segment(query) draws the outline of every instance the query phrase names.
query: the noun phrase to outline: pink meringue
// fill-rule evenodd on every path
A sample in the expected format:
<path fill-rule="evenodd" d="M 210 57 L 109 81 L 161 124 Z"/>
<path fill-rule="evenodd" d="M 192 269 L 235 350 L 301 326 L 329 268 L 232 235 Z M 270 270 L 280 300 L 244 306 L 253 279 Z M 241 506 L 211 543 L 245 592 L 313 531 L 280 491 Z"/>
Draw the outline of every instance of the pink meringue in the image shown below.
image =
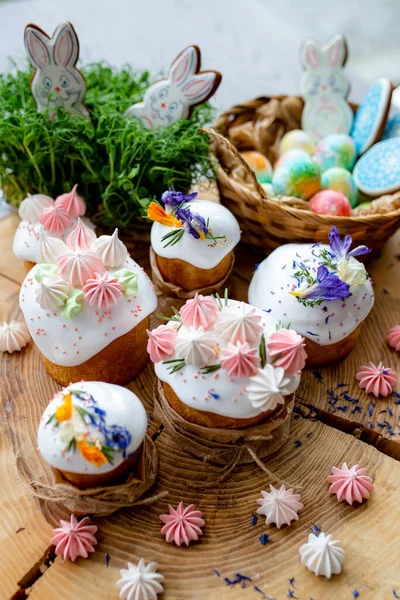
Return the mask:
<path fill-rule="evenodd" d="M 146 330 L 149 338 L 147 346 L 147 350 L 153 363 L 157 363 L 167 359 L 174 354 L 175 347 L 177 338 L 177 334 L 176 330 L 166 326 L 167 325 L 161 325 L 152 331 Z"/>
<path fill-rule="evenodd" d="M 95 273 L 93 278 L 89 278 L 83 288 L 85 300 L 87 300 L 90 306 L 96 307 L 102 310 L 106 310 L 116 305 L 123 295 L 123 286 L 119 283 L 117 278 L 109 276 L 108 271 L 103 274 Z"/>
<path fill-rule="evenodd" d="M 55 205 L 45 208 L 39 218 L 39 222 L 43 227 L 44 230 L 48 231 L 53 234 L 62 234 L 65 228 L 71 226 L 72 222 L 70 218 L 63 208 Z"/>
<path fill-rule="evenodd" d="M 345 461 L 340 468 L 332 467 L 332 474 L 328 476 L 327 481 L 332 484 L 329 489 L 330 494 L 336 494 L 339 502 L 345 501 L 351 505 L 356 501 L 361 503 L 363 499 L 368 499 L 373 489 L 373 479 L 366 474 L 366 469 L 362 468 L 358 465 L 354 465 L 349 469 Z"/>
<path fill-rule="evenodd" d="M 75 184 L 71 191 L 68 193 L 63 194 L 57 197 L 55 201 L 56 206 L 62 207 L 66 213 L 72 217 L 76 217 L 84 215 L 86 211 L 86 205 L 84 200 L 77 193 L 77 184 Z"/>
<path fill-rule="evenodd" d="M 228 370 L 229 376 L 236 377 L 249 377 L 257 372 L 257 370 L 260 365 L 260 359 L 258 349 L 252 349 L 247 342 L 236 342 L 236 345 L 228 343 L 227 347 L 222 350 L 220 357 L 220 361 L 222 368 Z"/>
<path fill-rule="evenodd" d="M 294 374 L 303 369 L 305 366 L 307 355 L 304 349 L 305 345 L 305 339 L 293 330 L 281 329 L 271 335 L 267 346 L 271 360 L 275 367 L 281 367 L 290 374 Z"/>
<path fill-rule="evenodd" d="M 400 325 L 397 325 L 389 330 L 387 338 L 389 346 L 396 350 L 398 352 L 400 352 Z"/>
<path fill-rule="evenodd" d="M 386 397 L 392 392 L 393 388 L 397 383 L 397 374 L 389 368 L 383 366 L 381 361 L 377 367 L 371 360 L 367 366 L 361 366 L 355 378 L 360 382 L 359 385 L 361 389 L 365 389 L 366 393 L 372 393 L 375 397 L 382 396 Z"/>
<path fill-rule="evenodd" d="M 78 557 L 87 558 L 90 552 L 95 552 L 94 546 L 98 543 L 94 534 L 97 532 L 97 526 L 89 525 L 90 521 L 89 517 L 84 517 L 79 523 L 74 515 L 71 515 L 70 523 L 69 521 L 60 520 L 61 527 L 54 529 L 51 543 L 56 546 L 55 553 L 64 557 L 64 561 L 69 560 L 73 562 Z"/>
<path fill-rule="evenodd" d="M 193 327 L 197 329 L 201 326 L 206 329 L 215 323 L 218 310 L 218 306 L 215 300 L 210 296 L 206 296 L 196 293 L 194 299 L 189 299 L 181 309 L 180 314 L 182 322 L 185 327 Z"/>
<path fill-rule="evenodd" d="M 69 234 L 67 238 L 66 243 L 69 249 L 76 251 L 84 249 L 89 249 L 92 244 L 97 238 L 95 232 L 91 229 L 78 217 L 77 225 L 73 231 Z"/>
<path fill-rule="evenodd" d="M 76 252 L 71 251 L 57 257 L 57 265 L 61 276 L 69 282 L 74 287 L 78 286 L 83 287 L 88 279 L 93 278 L 96 273 L 100 273 L 104 270 L 104 265 L 98 256 L 94 253 L 88 250 L 80 250 Z"/>
<path fill-rule="evenodd" d="M 164 524 L 160 532 L 165 535 L 167 543 L 174 541 L 177 546 L 181 546 L 183 542 L 188 546 L 191 541 L 197 541 L 199 536 L 203 533 L 201 528 L 206 524 L 202 517 L 202 512 L 195 509 L 193 503 L 185 508 L 181 501 L 176 509 L 169 505 L 169 514 L 160 515 L 160 519 Z"/>
<path fill-rule="evenodd" d="M 283 483 L 279 489 L 270 484 L 270 492 L 260 491 L 263 497 L 256 500 L 260 507 L 256 512 L 266 517 L 266 524 L 276 524 L 278 528 L 285 524 L 289 526 L 293 520 L 299 520 L 297 512 L 305 506 L 300 502 L 301 498 L 300 494 L 295 494 L 292 488 L 287 489 Z"/>

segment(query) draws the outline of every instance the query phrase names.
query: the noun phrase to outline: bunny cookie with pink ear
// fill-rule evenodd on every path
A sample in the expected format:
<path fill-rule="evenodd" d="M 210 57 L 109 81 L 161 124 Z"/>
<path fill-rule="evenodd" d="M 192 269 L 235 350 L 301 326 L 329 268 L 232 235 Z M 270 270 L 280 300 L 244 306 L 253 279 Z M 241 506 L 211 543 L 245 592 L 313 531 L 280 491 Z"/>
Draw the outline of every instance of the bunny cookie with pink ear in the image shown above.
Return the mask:
<path fill-rule="evenodd" d="M 349 83 L 343 71 L 343 67 L 347 58 L 347 45 L 343 35 L 337 34 L 323 46 L 318 42 L 310 38 L 306 39 L 301 48 L 300 55 L 300 60 L 305 73 L 302 79 L 302 90 L 305 103 L 302 118 L 302 128 L 310 134 L 317 140 L 321 139 L 332 133 L 349 133 L 353 122 L 353 113 L 346 99 L 349 92 Z"/>
<path fill-rule="evenodd" d="M 222 77 L 220 73 L 212 70 L 200 71 L 201 54 L 198 46 L 189 46 L 182 51 L 173 62 L 169 71 L 168 77 L 155 82 L 146 91 L 142 102 L 135 104 L 126 110 L 124 116 L 128 118 L 140 118 L 147 128 L 160 127 L 166 127 L 180 120 L 189 118 L 194 106 L 204 102 L 214 94 L 220 84 Z"/>
<path fill-rule="evenodd" d="M 83 104 L 86 92 L 86 83 L 83 76 L 76 66 L 79 54 L 79 43 L 77 35 L 71 23 L 63 22 L 56 29 L 51 38 L 36 25 L 29 24 L 25 29 L 24 39 L 26 50 L 32 64 L 36 69 L 31 82 L 31 90 L 37 104 L 38 112 L 44 112 L 49 111 L 50 118 L 54 118 L 59 107 L 63 107 L 70 114 L 89 119 L 89 113 Z"/>

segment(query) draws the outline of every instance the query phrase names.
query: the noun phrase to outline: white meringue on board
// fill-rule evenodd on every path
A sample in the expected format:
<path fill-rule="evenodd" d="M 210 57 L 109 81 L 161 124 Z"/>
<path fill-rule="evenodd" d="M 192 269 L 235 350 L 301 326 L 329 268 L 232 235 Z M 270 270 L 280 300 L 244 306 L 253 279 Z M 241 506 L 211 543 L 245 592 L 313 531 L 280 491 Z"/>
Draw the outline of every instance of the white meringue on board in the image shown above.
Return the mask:
<path fill-rule="evenodd" d="M 21 321 L 12 320 L 12 321 L 3 323 L 0 327 L 0 352 L 7 352 L 11 354 L 17 351 L 21 351 L 28 343 L 30 339 L 30 335 L 27 326 Z"/>
<path fill-rule="evenodd" d="M 334 574 L 340 574 L 345 558 L 345 551 L 342 549 L 338 540 L 333 540 L 331 534 L 326 535 L 321 531 L 317 537 L 314 533 L 309 534 L 307 543 L 303 544 L 299 549 L 302 564 L 318 576 L 322 575 L 329 579 Z"/>

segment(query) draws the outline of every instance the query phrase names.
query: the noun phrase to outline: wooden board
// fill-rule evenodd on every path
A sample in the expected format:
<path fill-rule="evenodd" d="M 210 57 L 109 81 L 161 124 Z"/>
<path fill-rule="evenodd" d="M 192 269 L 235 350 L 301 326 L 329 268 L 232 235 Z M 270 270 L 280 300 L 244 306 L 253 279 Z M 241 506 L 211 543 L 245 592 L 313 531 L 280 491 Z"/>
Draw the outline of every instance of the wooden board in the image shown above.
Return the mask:
<path fill-rule="evenodd" d="M 99 528 L 97 552 L 88 560 L 64 565 L 59 557 L 46 568 L 51 529 L 66 512 L 60 506 L 36 501 L 17 478 L 14 466 L 16 453 L 35 459 L 39 469 L 44 466 L 36 450 L 36 429 L 42 410 L 58 386 L 45 372 L 37 349 L 31 344 L 22 353 L 1 357 L 0 372 L 1 415 L 0 458 L 0 502 L 2 518 L 0 525 L 0 600 L 7 599 L 19 590 L 27 590 L 29 597 L 37 600 L 89 598 L 110 599 L 119 597 L 115 583 L 127 560 L 136 561 L 142 556 L 147 560 L 157 560 L 166 579 L 164 598 L 174 600 L 230 598 L 264 598 L 254 586 L 276 599 L 286 597 L 290 588 L 298 598 L 351 598 L 354 590 L 358 590 L 361 598 L 393 598 L 392 587 L 400 594 L 399 561 L 400 464 L 385 453 L 396 456 L 397 441 L 390 440 L 387 432 L 376 429 L 377 439 L 367 438 L 366 444 L 338 428 L 365 436 L 359 429 L 365 427 L 364 414 L 356 420 L 350 411 L 331 413 L 326 406 L 326 391 L 341 382 L 350 383 L 349 395 L 356 396 L 363 411 L 368 411 L 369 398 L 354 387 L 354 371 L 362 360 L 395 360 L 385 345 L 386 328 L 399 318 L 396 300 L 400 295 L 398 279 L 399 265 L 395 257 L 398 239 L 389 242 L 379 270 L 377 264 L 370 266 L 376 285 L 377 304 L 375 320 L 368 320 L 356 349 L 350 357 L 337 366 L 321 370 L 322 384 L 310 373 L 306 373 L 299 391 L 299 410 L 312 417 L 309 406 L 315 406 L 319 415 L 333 427 L 294 415 L 290 442 L 267 464 L 272 473 L 289 484 L 302 486 L 304 508 L 297 523 L 281 530 L 265 525 L 261 519 L 252 527 L 252 515 L 261 490 L 276 482 L 254 466 L 238 468 L 228 481 L 214 486 L 215 476 L 194 458 L 181 452 L 175 441 L 164 431 L 156 442 L 160 456 L 160 475 L 151 493 L 167 490 L 170 496 L 147 508 L 125 509 L 108 518 L 94 519 Z M 312 521 L 341 540 L 347 554 L 344 572 L 329 582 L 310 573 L 299 563 L 298 547 L 305 541 Z M 206 521 L 205 533 L 200 543 L 181 549 L 165 543 L 160 533 L 159 515 L 167 510 L 168 502 L 175 505 L 180 501 L 196 503 L 204 513 Z M 332 465 L 339 466 L 345 460 L 350 464 L 361 463 L 376 478 L 374 494 L 369 502 L 357 508 L 341 505 L 328 492 L 326 479 Z M 10 245 L 17 218 L 0 221 L 0 318 L 13 318 L 18 312 L 18 285 L 25 277 L 22 263 L 11 256 Z M 245 300 L 249 277 L 259 257 L 243 247 L 238 253 L 231 291 L 232 296 Z M 151 385 L 153 374 L 151 366 L 130 386 L 144 401 L 151 412 Z M 227 586 L 224 577 L 234 579 L 237 571 L 252 578 L 245 588 Z M 132 256 L 144 266 L 148 266 L 147 247 L 138 244 L 130 248 Z M 264 532 L 270 533 L 270 541 L 264 547 L 257 538 Z M 387 402 L 379 400 L 380 410 L 387 409 Z M 199 488 L 199 482 L 209 483 L 211 487 Z M 107 569 L 105 558 L 106 552 L 111 558 Z M 390 293 L 378 293 L 385 286 Z M 288 585 L 293 576 L 295 588 Z M 159 425 L 151 422 L 152 431 Z"/>

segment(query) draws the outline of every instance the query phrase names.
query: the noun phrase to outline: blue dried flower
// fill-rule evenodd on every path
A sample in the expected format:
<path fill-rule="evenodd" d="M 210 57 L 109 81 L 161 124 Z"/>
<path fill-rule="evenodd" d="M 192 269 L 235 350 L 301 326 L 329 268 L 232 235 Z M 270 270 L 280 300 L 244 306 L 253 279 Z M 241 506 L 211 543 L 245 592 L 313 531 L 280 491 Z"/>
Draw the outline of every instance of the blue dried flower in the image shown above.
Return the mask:
<path fill-rule="evenodd" d="M 352 240 L 351 236 L 347 235 L 341 240 L 340 234 L 336 226 L 333 226 L 329 235 L 328 236 L 331 250 L 337 259 L 344 258 L 353 257 L 361 255 L 370 253 L 372 251 L 364 245 L 363 246 L 359 246 L 354 249 L 350 251 Z"/>
<path fill-rule="evenodd" d="M 315 282 L 305 289 L 292 291 L 289 293 L 301 299 L 314 300 L 330 300 L 343 299 L 349 297 L 350 293 L 350 285 L 339 279 L 339 277 L 333 273 L 330 273 L 327 267 L 322 264 L 318 269 Z"/>
<path fill-rule="evenodd" d="M 196 213 L 192 213 L 189 208 L 179 208 L 176 212 L 176 216 L 184 225 L 184 229 L 189 233 L 196 239 L 204 239 L 209 230 L 207 226 L 204 218 L 200 215 Z"/>
<path fill-rule="evenodd" d="M 184 203 L 189 202 L 197 197 L 197 193 L 188 194 L 186 195 L 181 192 L 172 190 L 167 190 L 162 194 L 161 198 L 162 202 L 166 205 L 167 208 L 173 209 L 178 207 Z"/>
<path fill-rule="evenodd" d="M 117 447 L 118 449 L 123 451 L 123 457 L 126 458 L 126 449 L 129 445 L 131 440 L 131 434 L 126 428 L 114 425 L 106 429 L 104 429 L 104 433 L 106 440 L 107 445 L 114 448 Z"/>

